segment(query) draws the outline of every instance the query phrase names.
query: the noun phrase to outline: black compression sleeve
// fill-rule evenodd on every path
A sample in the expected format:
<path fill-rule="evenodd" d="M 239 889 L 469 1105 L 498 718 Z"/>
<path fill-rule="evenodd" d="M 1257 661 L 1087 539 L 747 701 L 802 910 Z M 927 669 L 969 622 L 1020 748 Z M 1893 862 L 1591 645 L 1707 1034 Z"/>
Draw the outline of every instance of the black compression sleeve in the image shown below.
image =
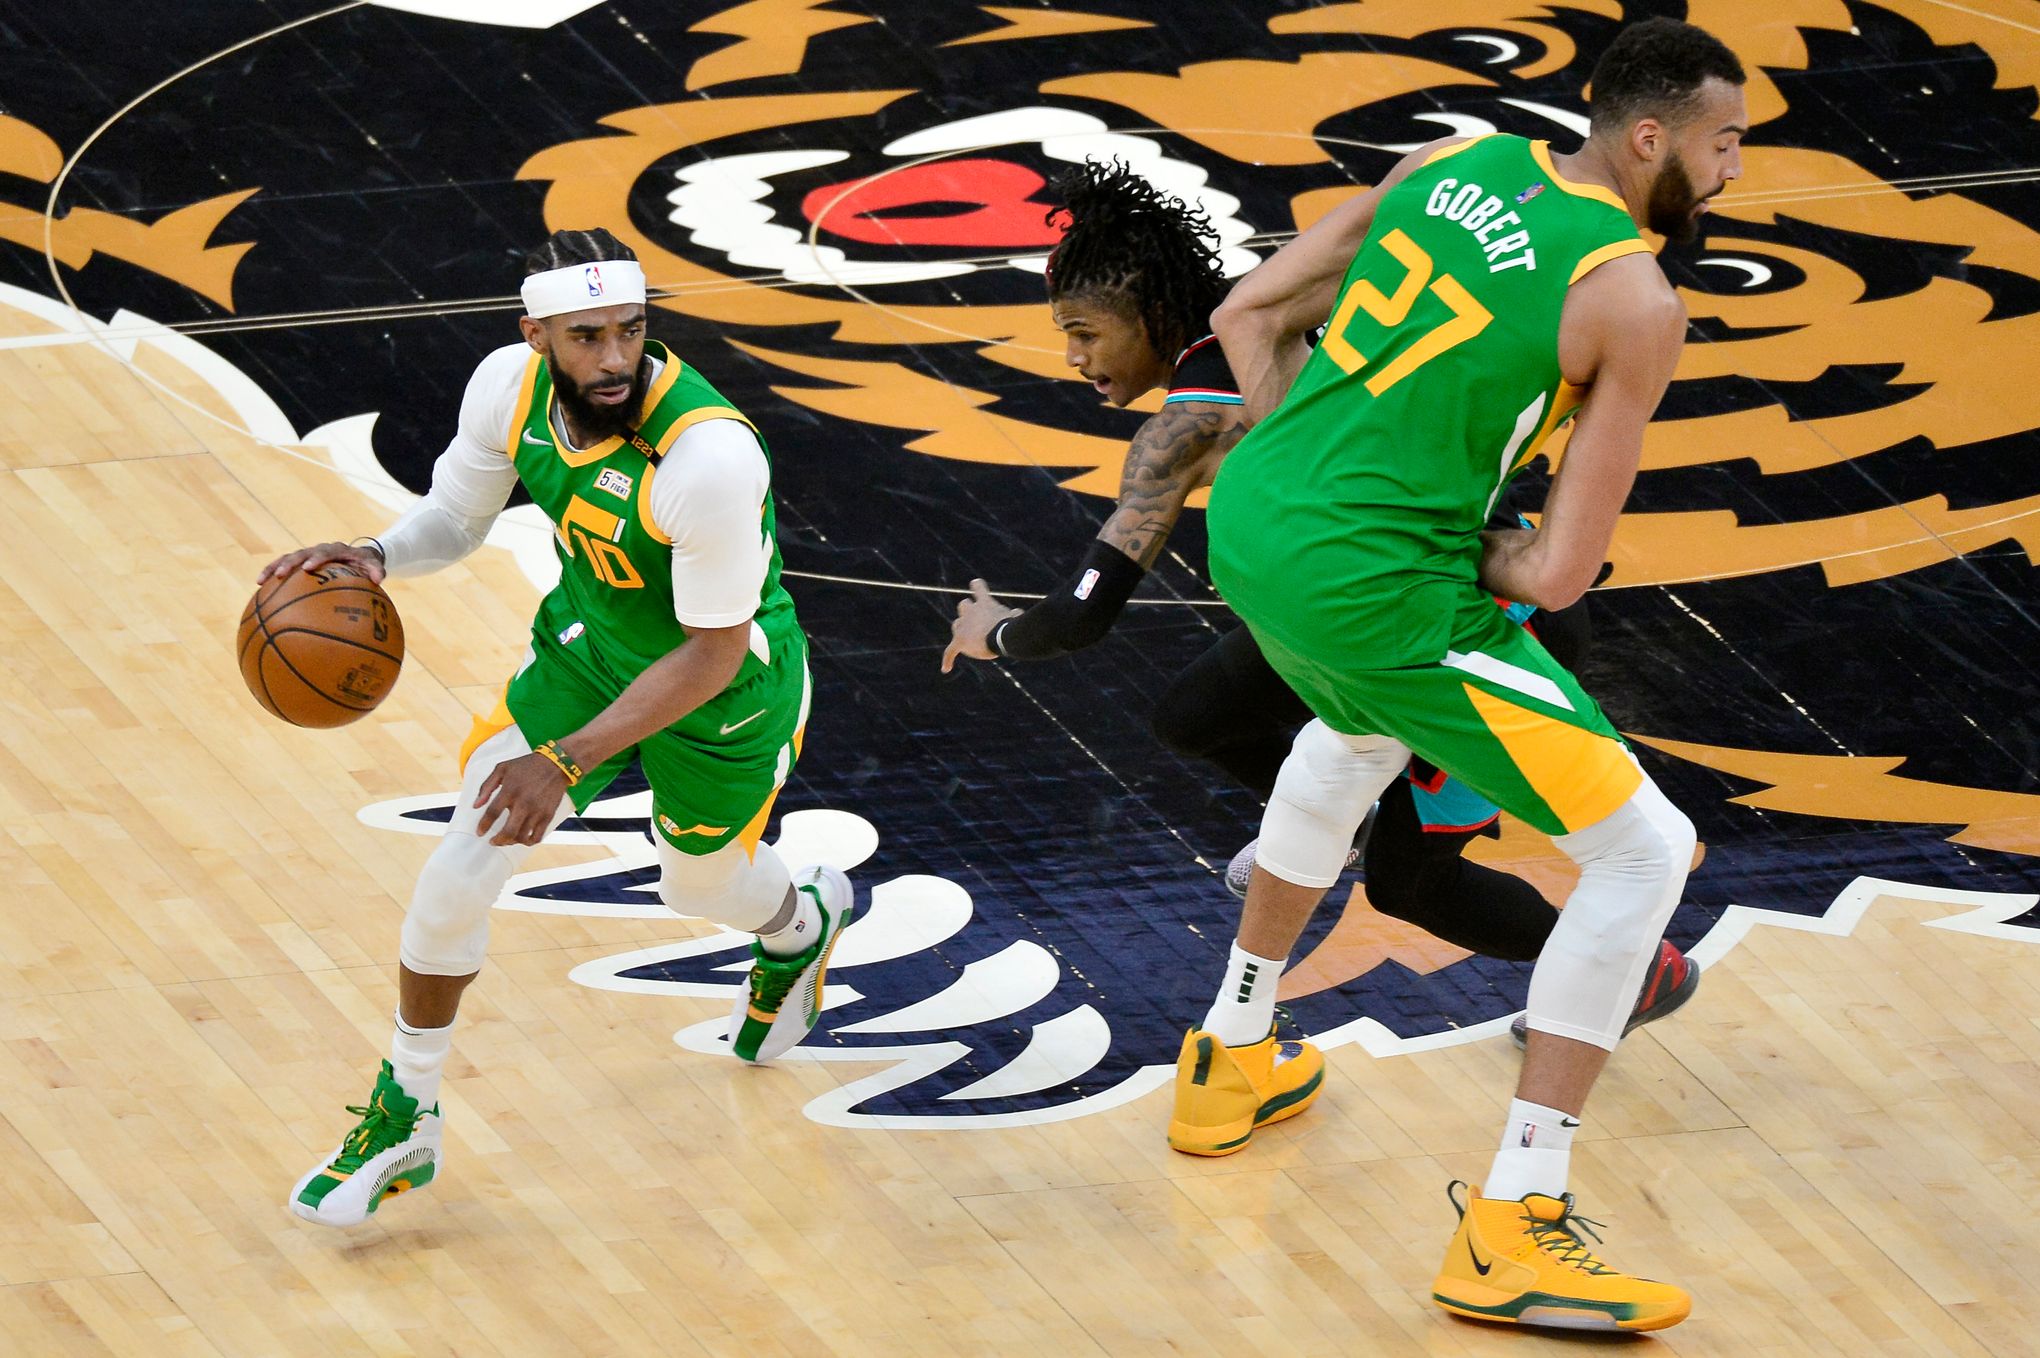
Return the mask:
<path fill-rule="evenodd" d="M 1027 660 L 1056 658 L 1084 648 L 1102 639 L 1147 571 L 1117 548 L 1099 540 L 1093 540 L 1077 575 L 1020 615 L 1000 623 L 989 636 L 991 650 L 1004 657 Z"/>

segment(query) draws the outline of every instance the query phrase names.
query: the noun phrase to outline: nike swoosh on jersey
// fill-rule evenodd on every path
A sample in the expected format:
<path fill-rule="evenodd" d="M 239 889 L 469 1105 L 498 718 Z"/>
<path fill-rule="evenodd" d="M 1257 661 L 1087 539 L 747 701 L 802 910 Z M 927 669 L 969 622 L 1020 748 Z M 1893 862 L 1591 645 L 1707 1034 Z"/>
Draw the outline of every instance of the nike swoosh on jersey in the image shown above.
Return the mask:
<path fill-rule="evenodd" d="M 528 443 L 538 446 L 552 446 L 551 440 L 535 437 L 528 429 L 523 432 L 523 440 Z"/>
<path fill-rule="evenodd" d="M 764 715 L 770 709 L 762 709 L 735 723 L 721 725 L 721 734 L 728 735 Z"/>

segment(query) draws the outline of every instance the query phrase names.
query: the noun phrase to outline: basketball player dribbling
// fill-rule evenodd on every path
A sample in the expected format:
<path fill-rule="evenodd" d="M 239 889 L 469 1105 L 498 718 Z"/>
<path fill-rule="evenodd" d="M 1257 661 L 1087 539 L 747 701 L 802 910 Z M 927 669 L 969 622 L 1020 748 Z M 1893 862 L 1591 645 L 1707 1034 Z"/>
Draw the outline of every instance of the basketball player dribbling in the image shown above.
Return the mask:
<path fill-rule="evenodd" d="M 1580 879 L 1538 959 L 1529 990 L 1526 1057 L 1485 1187 L 1468 1190 L 1432 1296 L 1455 1314 L 1530 1325 L 1651 1330 L 1682 1321 L 1692 1304 L 1682 1288 L 1617 1272 L 1593 1256 L 1567 1190 L 1570 1146 L 1589 1092 L 1620 1034 L 1690 866 L 1695 830 L 1644 773 L 1596 704 L 1536 640 L 1493 607 L 1496 595 L 1556 609 L 1594 583 L 1639 464 L 1644 431 L 1673 374 L 1685 335 L 1685 312 L 1638 230 L 1691 240 L 1707 201 L 1740 174 L 1744 69 L 1722 43 L 1690 24 L 1654 19 L 1623 30 L 1592 72 L 1590 136 L 1571 156 L 1510 135 L 1439 140 L 1406 157 L 1377 188 L 1337 209 L 1237 284 L 1213 322 L 1257 422 L 1221 467 L 1208 512 L 1212 576 L 1271 664 L 1314 711 L 1277 776 L 1232 960 L 1213 1009 L 1241 1008 L 1237 1029 L 1267 1032 L 1282 964 L 1344 859 L 1361 816 L 1416 753 L 1544 833 L 1580 865 Z M 1244 1137 L 1298 1096 L 1284 1066 L 1249 1068 L 1209 1030 L 1191 1033 L 1178 1066 L 1173 1136 Z M 1483 531 L 1490 508 L 1543 440 L 1572 416 L 1578 421 L 1536 529 Z M 1311 352 L 1303 336 L 1330 315 L 1323 341 Z"/>
<path fill-rule="evenodd" d="M 525 259 L 523 342 L 491 352 L 468 383 L 455 436 L 435 464 L 429 493 L 368 546 L 327 543 L 281 556 L 260 577 L 342 561 L 377 579 L 436 571 L 476 551 L 519 482 L 553 522 L 562 579 L 539 605 L 526 655 L 490 719 L 479 719 L 462 753 L 463 783 L 449 827 L 422 870 L 401 927 L 399 999 L 391 1047 L 352 1131 L 291 1190 L 289 1209 L 308 1221 L 343 1227 L 365 1221 L 388 1196 L 432 1182 L 443 1160 L 438 1094 L 460 996 L 482 966 L 492 906 L 530 849 L 573 812 L 584 810 L 636 754 L 652 788 L 661 899 L 676 911 L 756 934 L 749 983 L 731 1020 L 735 1054 L 762 1063 L 793 1047 L 814 1025 L 827 957 L 855 909 L 849 880 L 833 867 L 788 868 L 761 838 L 773 801 L 799 753 L 810 697 L 805 640 L 780 577 L 768 455 L 754 427 L 695 371 L 645 335 L 646 280 L 631 251 L 606 230 L 557 232 Z"/>

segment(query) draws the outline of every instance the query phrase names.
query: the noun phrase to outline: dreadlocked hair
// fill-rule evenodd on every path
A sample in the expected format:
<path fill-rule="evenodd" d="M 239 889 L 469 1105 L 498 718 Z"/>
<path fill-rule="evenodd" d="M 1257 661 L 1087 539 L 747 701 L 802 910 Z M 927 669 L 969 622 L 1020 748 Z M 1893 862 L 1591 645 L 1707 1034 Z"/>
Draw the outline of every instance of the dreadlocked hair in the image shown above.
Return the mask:
<path fill-rule="evenodd" d="M 606 229 L 597 228 L 585 231 L 559 230 L 525 254 L 523 264 L 526 276 L 556 269 L 615 260 L 637 260 L 635 252 Z"/>
<path fill-rule="evenodd" d="M 1050 188 L 1062 204 L 1046 215 L 1048 223 L 1064 227 L 1064 235 L 1049 257 L 1047 276 L 1050 301 L 1082 294 L 1118 294 L 1129 300 L 1157 351 L 1171 358 L 1209 330 L 1209 317 L 1228 290 L 1217 251 L 1218 234 L 1205 212 L 1160 191 L 1117 158 L 1103 162 L 1091 159 L 1055 178 Z"/>

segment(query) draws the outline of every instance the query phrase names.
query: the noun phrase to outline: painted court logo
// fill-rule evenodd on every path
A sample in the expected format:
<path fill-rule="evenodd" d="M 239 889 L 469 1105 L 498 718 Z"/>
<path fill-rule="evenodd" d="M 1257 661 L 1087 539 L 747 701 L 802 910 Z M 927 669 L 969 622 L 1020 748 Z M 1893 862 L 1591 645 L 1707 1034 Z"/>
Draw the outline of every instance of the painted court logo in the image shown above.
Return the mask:
<path fill-rule="evenodd" d="M 1115 948 L 1100 950 L 1079 924 L 1047 929 L 945 874 L 885 871 L 880 835 L 865 818 L 842 810 L 798 810 L 784 815 L 775 848 L 790 863 L 823 862 L 849 872 L 864 910 L 835 947 L 814 1035 L 782 1059 L 857 1063 L 864 1072 L 812 1099 L 803 1111 L 813 1121 L 845 1127 L 962 1128 L 1031 1125 L 1068 1119 L 1122 1105 L 1168 1083 L 1187 1004 L 1157 982 L 1184 971 L 1184 953 L 1142 944 L 1139 931 L 1120 931 Z M 676 920 L 658 901 L 656 852 L 644 830 L 650 792 L 630 775 L 555 835 L 557 842 L 605 847 L 612 857 L 582 866 L 527 872 L 513 879 L 496 908 L 508 911 L 671 921 L 676 932 L 696 935 L 584 962 L 569 973 L 578 984 L 638 996 L 648 1005 L 676 999 L 712 1000 L 722 1012 L 674 1031 L 675 1043 L 705 1057 L 728 1057 L 726 1010 L 744 989 L 751 956 L 751 935 Z M 1477 985 L 1425 987 L 1457 996 L 1450 1020 L 1413 1018 L 1404 994 L 1422 964 L 1385 957 L 1365 973 L 1289 1005 L 1287 1022 L 1327 1048 L 1353 1042 L 1381 1058 L 1500 1037 L 1515 1008 L 1509 997 Z M 1882 896 L 1939 903 L 1963 911 L 1926 921 L 1930 927 L 2040 943 L 2040 930 L 2015 922 L 2040 896 L 1920 888 L 1860 877 L 1822 910 L 1807 913 L 1734 907 L 1709 922 L 1688 954 L 1704 967 L 1718 962 L 1752 927 L 1767 926 L 1846 936 Z M 429 796 L 382 803 L 360 813 L 370 825 L 416 834 L 437 834 L 450 816 L 450 797 Z M 1224 961 L 1220 943 L 1193 972 L 1200 1008 Z M 1313 966 L 1306 955 L 1290 971 Z"/>
<path fill-rule="evenodd" d="M 544 185 L 547 226 L 613 222 L 667 292 L 655 304 L 723 329 L 743 360 L 773 369 L 778 396 L 831 418 L 878 427 L 912 454 L 1048 470 L 1070 491 L 1116 495 L 1130 424 L 1010 381 L 1015 370 L 1073 378 L 1055 360 L 1063 344 L 1043 303 L 1045 183 L 1084 157 L 1119 157 L 1211 218 L 1228 276 L 1255 263 L 1244 242 L 1286 239 L 1409 151 L 1442 134 L 1509 133 L 1563 148 L 1585 130 L 1583 35 L 1619 9 L 1601 0 L 1518 6 L 1467 0 L 1377 17 L 1371 7 L 1338 3 L 1272 16 L 1253 56 L 1215 50 L 1168 73 L 1099 69 L 1070 75 L 1066 52 L 1031 25 L 947 47 L 949 61 L 996 60 L 999 87 L 1027 93 L 963 119 L 930 114 L 922 90 L 840 87 L 820 76 L 799 95 L 760 93 L 725 72 L 790 74 L 803 58 L 731 9 L 719 20 L 748 43 L 697 65 L 693 78 L 714 97 L 615 112 L 587 136 L 534 153 L 518 173 Z M 2013 540 L 2040 544 L 2040 495 L 2012 480 L 1974 503 L 1933 486 L 1951 455 L 2040 428 L 2040 384 L 1997 386 L 2034 343 L 2034 315 L 2022 300 L 2040 274 L 2040 231 L 1979 197 L 1909 195 L 1877 173 L 1890 152 L 1824 127 L 1818 149 L 1795 140 L 1783 90 L 1754 65 L 1749 96 L 1760 133 L 1743 152 L 1745 175 L 1709 212 L 1706 242 L 1676 277 L 1697 328 L 1645 453 L 1637 506 L 1620 520 L 1608 587 L 1668 584 L 1817 568 L 1830 588 L 1890 577 Z M 1770 503 L 1805 503 L 1803 518 L 1686 507 L 1653 491 L 1704 465 L 1761 478 Z M 1923 45 L 1975 42 L 2010 63 L 2009 31 L 1916 0 L 1885 0 L 1879 16 Z M 1876 457 L 1927 484 L 1895 506 L 1849 506 L 1830 468 Z M 1950 252 L 1931 285 L 1889 296 L 1865 277 L 1894 247 L 1923 258 Z M 1757 8 L 1708 16 L 1730 46 L 1796 65 Z M 1352 50 L 1346 39 L 1389 23 L 1423 56 Z M 1317 130 L 1345 115 L 1362 115 L 1380 141 L 1340 141 Z M 1871 41 L 1832 31 L 1826 11 L 1793 17 L 1829 42 Z M 1522 205 L 1558 188 L 1542 179 L 1492 201 Z M 940 377 L 897 354 L 903 334 L 943 369 Z M 1782 418 L 1759 417 L 1747 393 L 1761 383 Z M 1417 112 L 1419 98 L 1444 99 L 1454 113 Z M 1913 476 L 1914 448 L 1944 457 Z M 1490 263 L 1529 269 L 1531 255 L 1517 251 Z M 1013 79 L 1038 52 L 1038 80 Z M 853 28 L 826 41 L 855 45 Z"/>

